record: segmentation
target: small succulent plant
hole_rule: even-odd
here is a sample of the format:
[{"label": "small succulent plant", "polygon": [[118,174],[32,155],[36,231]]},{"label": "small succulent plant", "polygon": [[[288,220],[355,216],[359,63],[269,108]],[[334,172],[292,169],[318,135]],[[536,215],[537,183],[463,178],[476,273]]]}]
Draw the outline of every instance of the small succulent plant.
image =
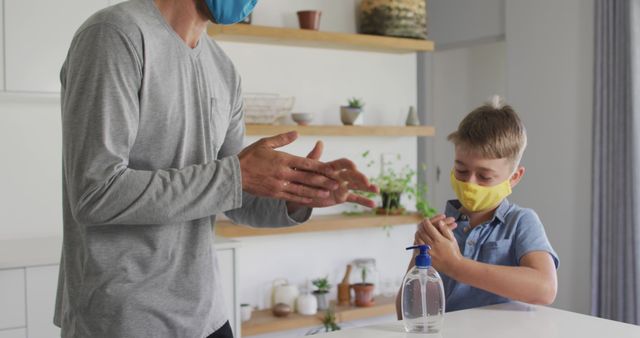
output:
[{"label": "small succulent plant", "polygon": [[348,105],[350,108],[354,108],[361,109],[364,107],[364,103],[361,99],[353,97],[354,98],[348,99]]},{"label": "small succulent plant", "polygon": [[332,285],[328,283],[328,279],[329,278],[325,277],[323,278],[319,278],[312,281],[312,284],[317,288],[316,292],[321,293],[328,293],[330,290]]}]

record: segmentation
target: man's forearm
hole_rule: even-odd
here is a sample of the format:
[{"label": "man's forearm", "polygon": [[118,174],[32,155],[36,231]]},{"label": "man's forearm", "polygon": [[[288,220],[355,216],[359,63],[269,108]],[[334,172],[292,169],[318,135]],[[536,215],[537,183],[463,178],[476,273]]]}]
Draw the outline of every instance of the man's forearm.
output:
[{"label": "man's forearm", "polygon": [[543,273],[533,268],[521,266],[502,266],[483,263],[464,258],[449,272],[449,276],[457,281],[513,300],[520,301],[532,304],[548,304],[552,303],[555,297],[555,289],[554,282],[547,279]]}]

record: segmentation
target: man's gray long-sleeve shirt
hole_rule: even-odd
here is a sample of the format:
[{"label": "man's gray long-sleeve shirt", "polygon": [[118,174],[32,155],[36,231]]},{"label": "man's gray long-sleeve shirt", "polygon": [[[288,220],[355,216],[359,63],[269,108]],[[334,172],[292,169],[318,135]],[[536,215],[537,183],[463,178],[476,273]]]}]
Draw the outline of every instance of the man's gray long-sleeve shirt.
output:
[{"label": "man's gray long-sleeve shirt", "polygon": [[243,194],[237,154],[242,146],[244,128],[239,77],[230,60],[218,46],[203,34],[196,48],[189,48],[165,21],[152,0],[132,0],[100,11],[87,20],[76,33],[61,72],[63,144],[63,203],[64,239],[54,323],[62,327],[62,337],[118,338],[165,337],[204,338],[223,325],[227,318],[215,255],[213,249],[212,216],[223,212],[235,222],[259,226],[290,226],[310,216],[309,208],[289,217],[284,202]]}]

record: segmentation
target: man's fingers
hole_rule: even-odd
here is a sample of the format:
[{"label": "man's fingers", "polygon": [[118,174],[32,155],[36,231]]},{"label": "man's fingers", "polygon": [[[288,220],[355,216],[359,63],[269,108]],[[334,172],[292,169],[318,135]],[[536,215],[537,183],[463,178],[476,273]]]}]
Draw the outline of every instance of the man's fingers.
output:
[{"label": "man's fingers", "polygon": [[323,142],[319,140],[320,141],[317,141],[314,147],[311,151],[307,156],[307,158],[315,160],[319,160],[320,159],[323,152]]},{"label": "man's fingers", "polygon": [[314,188],[299,184],[295,183],[287,183],[284,187],[283,191],[295,195],[299,196],[313,199],[314,198],[326,198],[330,196],[330,192],[326,190]]},{"label": "man's fingers", "polygon": [[298,137],[298,133],[295,131],[291,131],[289,132],[261,139],[260,142],[267,146],[271,148],[277,148],[282,147],[291,143],[295,141]]},{"label": "man's fingers", "polygon": [[295,195],[287,192],[281,192],[273,196],[277,199],[279,199],[287,201],[305,205],[312,203],[312,199]]},{"label": "man's fingers", "polygon": [[366,197],[351,193],[347,197],[347,201],[353,203],[354,203],[370,208],[376,207],[376,203],[372,200],[367,198]]},{"label": "man's fingers", "polygon": [[288,175],[288,181],[294,182],[308,186],[321,188],[332,191],[339,188],[339,183],[323,175],[319,175],[315,173],[310,172],[301,170],[291,170]]},{"label": "man's fingers", "polygon": [[328,163],[333,169],[337,171],[342,170],[357,170],[357,168],[354,162],[350,160],[345,158],[340,158],[342,159],[335,160]]},{"label": "man's fingers", "polygon": [[330,166],[326,164],[319,161],[307,158],[300,157],[287,154],[284,154],[289,167],[294,168],[300,170],[304,170],[314,172],[330,177],[335,173]]}]

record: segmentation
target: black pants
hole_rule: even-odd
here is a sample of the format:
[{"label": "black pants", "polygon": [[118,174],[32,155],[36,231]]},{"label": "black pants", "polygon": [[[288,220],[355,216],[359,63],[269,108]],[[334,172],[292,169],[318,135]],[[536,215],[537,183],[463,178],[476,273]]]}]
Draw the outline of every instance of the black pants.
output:
[{"label": "black pants", "polygon": [[232,338],[234,337],[229,323],[228,320],[222,327],[207,337],[208,338]]}]

